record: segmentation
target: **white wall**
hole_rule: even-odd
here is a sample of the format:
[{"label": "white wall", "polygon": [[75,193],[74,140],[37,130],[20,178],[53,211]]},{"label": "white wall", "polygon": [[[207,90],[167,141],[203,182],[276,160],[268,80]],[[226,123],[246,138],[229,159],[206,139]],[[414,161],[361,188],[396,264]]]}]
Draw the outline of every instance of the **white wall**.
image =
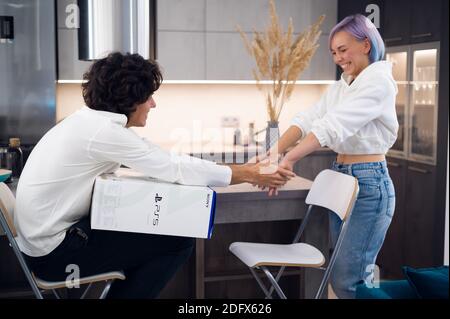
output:
[{"label": "white wall", "polygon": [[[154,96],[157,107],[150,111],[146,127],[137,129],[138,134],[147,138],[157,144],[170,145],[180,141],[177,132],[187,132],[189,136],[187,142],[199,142],[211,139],[208,135],[208,130],[221,128],[221,116],[238,116],[242,128],[247,130],[249,122],[255,122],[255,131],[265,128],[268,116],[266,110],[264,95],[252,84],[163,84]],[[301,84],[296,87],[289,102],[285,105],[280,118],[280,127],[281,133],[288,128],[290,120],[298,111],[310,107],[318,100],[328,85],[316,84]],[[80,84],[58,84],[57,91],[57,121],[61,120],[80,108],[84,105],[82,97]],[[227,141],[232,141],[233,128],[225,132]],[[202,130],[203,134],[198,133],[199,126]]]}]

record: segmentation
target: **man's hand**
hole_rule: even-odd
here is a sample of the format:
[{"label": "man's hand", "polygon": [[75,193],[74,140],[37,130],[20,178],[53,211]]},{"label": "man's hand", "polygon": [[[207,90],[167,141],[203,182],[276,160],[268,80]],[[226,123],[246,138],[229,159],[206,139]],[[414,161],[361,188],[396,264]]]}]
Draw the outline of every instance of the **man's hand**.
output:
[{"label": "man's hand", "polygon": [[295,176],[294,172],[273,165],[268,161],[263,161],[255,164],[249,163],[241,165],[229,165],[232,170],[232,175],[231,184],[236,184],[246,182],[256,185],[259,185],[267,187],[280,187],[284,185],[288,180]]},{"label": "man's hand", "polygon": [[289,180],[296,175],[291,171],[283,168],[275,164],[273,164],[268,160],[264,160],[256,164],[251,168],[253,172],[253,179],[252,184],[255,185],[269,187],[280,187],[284,185]]}]

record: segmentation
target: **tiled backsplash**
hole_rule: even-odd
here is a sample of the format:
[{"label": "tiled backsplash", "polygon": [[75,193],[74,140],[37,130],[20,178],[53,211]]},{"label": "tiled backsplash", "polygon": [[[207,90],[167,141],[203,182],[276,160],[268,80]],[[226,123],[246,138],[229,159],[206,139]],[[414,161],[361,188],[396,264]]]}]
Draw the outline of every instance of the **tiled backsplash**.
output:
[{"label": "tiled backsplash", "polygon": [[[212,140],[222,144],[232,143],[233,129],[221,129],[221,119],[225,116],[231,116],[239,118],[242,135],[246,135],[249,123],[255,122],[255,131],[263,129],[266,125],[268,117],[266,110],[264,95],[252,84],[163,84],[153,96],[157,104],[156,108],[151,110],[147,122],[147,126],[143,128],[135,128],[138,134],[147,138],[155,143],[167,145],[183,142],[184,143],[199,143]],[[298,84],[280,116],[280,127],[281,133],[288,129],[291,118],[299,111],[307,108],[317,102],[328,86],[324,84]],[[57,121],[61,120],[83,106],[84,102],[81,93],[81,84],[58,84],[57,91]],[[265,136],[261,135],[256,139],[261,139]]]}]

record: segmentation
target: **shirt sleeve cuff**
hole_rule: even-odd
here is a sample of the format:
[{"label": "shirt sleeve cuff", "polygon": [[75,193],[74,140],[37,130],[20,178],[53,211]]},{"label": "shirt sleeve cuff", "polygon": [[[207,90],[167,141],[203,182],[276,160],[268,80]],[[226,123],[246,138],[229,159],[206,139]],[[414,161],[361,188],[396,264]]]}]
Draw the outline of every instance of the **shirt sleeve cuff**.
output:
[{"label": "shirt sleeve cuff", "polygon": [[215,186],[224,187],[230,185],[232,176],[232,171],[230,167],[226,165],[217,165],[216,163],[215,167],[216,173],[212,181],[210,186]]},{"label": "shirt sleeve cuff", "polygon": [[300,119],[296,118],[295,118],[290,122],[291,126],[295,126],[299,128],[301,132],[301,138],[304,138],[307,134],[306,130],[302,127],[304,127],[304,125]]},{"label": "shirt sleeve cuff", "polygon": [[328,144],[324,135],[321,131],[316,128],[314,128],[311,130],[311,134],[312,132],[318,140],[321,146],[322,147],[329,146],[326,144]]}]

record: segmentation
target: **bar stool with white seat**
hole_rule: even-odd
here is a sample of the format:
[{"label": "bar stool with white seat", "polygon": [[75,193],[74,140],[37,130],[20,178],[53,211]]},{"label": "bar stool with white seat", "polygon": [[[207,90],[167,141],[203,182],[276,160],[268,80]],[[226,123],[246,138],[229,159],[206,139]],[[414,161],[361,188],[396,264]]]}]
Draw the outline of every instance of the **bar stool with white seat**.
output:
[{"label": "bar stool with white seat", "polygon": [[[304,267],[320,269],[325,271],[322,281],[315,297],[316,299],[320,298],[327,283],[340,249],[359,190],[357,179],[352,176],[327,169],[317,175],[305,201],[309,205],[305,216],[294,239],[292,244],[274,244],[243,242],[234,242],[229,246],[229,250],[247,265],[267,298],[271,298],[274,288],[281,299],[287,299],[278,282],[286,266],[287,267]],[[339,235],[329,262],[326,268],[322,267],[326,261],[324,256],[320,250],[313,246],[299,241],[308,221],[309,217],[315,206],[327,208],[329,213],[335,213],[342,222]],[[270,290],[262,282],[255,270],[262,270],[268,278],[271,285]],[[281,266],[276,277],[268,270],[267,266]]]}]

